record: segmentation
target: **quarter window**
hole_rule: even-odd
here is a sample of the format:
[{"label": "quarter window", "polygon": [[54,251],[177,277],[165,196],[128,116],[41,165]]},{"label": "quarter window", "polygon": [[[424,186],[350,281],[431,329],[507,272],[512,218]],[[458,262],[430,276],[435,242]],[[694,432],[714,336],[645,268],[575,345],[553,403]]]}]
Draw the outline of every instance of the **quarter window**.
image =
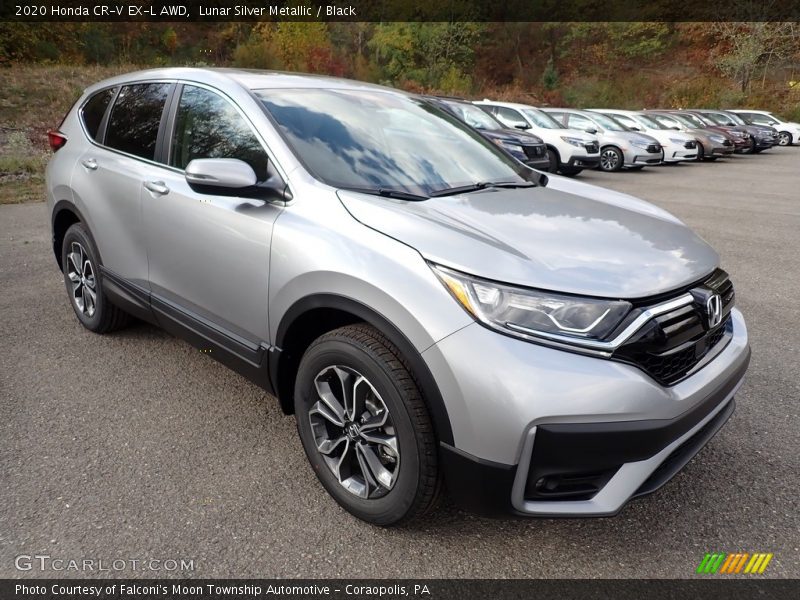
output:
[{"label": "quarter window", "polygon": [[265,181],[267,177],[268,158],[266,153],[250,127],[231,104],[216,93],[194,86],[185,86],[182,92],[177,113],[171,148],[170,165],[184,170],[191,160],[203,158],[235,158],[248,163],[255,171],[258,181]]},{"label": "quarter window", "polygon": [[112,88],[101,91],[92,96],[85,104],[81,112],[82,118],[87,132],[92,139],[96,140],[98,135],[99,129],[108,106],[116,90]]},{"label": "quarter window", "polygon": [[105,142],[107,146],[136,156],[151,160],[155,158],[156,142],[163,110],[171,85],[167,83],[149,83],[147,84],[136,84],[122,87],[110,115]]}]

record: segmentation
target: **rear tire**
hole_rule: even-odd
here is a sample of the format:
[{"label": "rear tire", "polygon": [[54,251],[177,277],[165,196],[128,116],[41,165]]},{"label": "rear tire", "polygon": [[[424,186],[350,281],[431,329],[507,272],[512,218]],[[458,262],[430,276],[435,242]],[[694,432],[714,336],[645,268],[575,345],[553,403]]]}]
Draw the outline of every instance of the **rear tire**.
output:
[{"label": "rear tire", "polygon": [[442,483],[438,467],[437,448],[432,422],[418,386],[405,359],[397,348],[376,329],[364,324],[343,327],[325,334],[312,343],[301,359],[295,386],[295,412],[299,434],[309,461],[322,485],[340,506],[358,518],[378,526],[391,526],[409,521],[433,509],[439,497]]},{"label": "rear tire", "polygon": [[109,333],[124,327],[130,322],[130,316],[112,303],[105,294],[102,275],[99,268],[98,252],[90,235],[81,223],[75,223],[67,231],[62,242],[62,268],[65,283],[72,307],[80,323],[87,329],[99,334]]}]

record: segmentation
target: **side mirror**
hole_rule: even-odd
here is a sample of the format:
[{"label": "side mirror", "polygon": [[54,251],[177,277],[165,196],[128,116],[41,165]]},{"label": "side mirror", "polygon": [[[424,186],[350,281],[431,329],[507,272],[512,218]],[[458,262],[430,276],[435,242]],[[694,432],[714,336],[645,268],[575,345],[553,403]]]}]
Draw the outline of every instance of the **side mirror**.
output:
[{"label": "side mirror", "polygon": [[186,181],[193,186],[201,186],[205,188],[224,188],[228,190],[252,187],[257,183],[257,177],[252,167],[240,159],[221,158],[223,159],[197,159],[190,161],[185,170]]},{"label": "side mirror", "polygon": [[641,132],[643,130],[638,126],[634,125],[630,125],[629,128],[630,129],[633,131]]},{"label": "side mirror", "polygon": [[598,132],[598,130],[594,127],[590,127],[592,126],[585,128],[585,132],[589,134],[597,134]]},{"label": "side mirror", "polygon": [[528,123],[522,122],[513,122],[513,127],[520,130],[527,130],[531,128],[531,127]]},{"label": "side mirror", "polygon": [[680,127],[678,126],[672,126],[669,128],[676,131],[680,131]]}]

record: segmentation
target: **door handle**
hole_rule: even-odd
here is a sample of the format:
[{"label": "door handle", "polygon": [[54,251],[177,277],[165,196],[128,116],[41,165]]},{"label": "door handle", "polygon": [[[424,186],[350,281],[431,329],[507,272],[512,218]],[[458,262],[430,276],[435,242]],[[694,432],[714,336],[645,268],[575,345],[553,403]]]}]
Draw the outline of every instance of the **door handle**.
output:
[{"label": "door handle", "polygon": [[162,181],[147,181],[144,185],[145,188],[151,192],[158,195],[165,195],[169,193],[169,189],[166,184]]},{"label": "door handle", "polygon": [[89,158],[91,159],[86,159],[81,161],[81,163],[86,169],[91,170],[95,170],[98,168],[98,164],[96,160],[93,158]]}]

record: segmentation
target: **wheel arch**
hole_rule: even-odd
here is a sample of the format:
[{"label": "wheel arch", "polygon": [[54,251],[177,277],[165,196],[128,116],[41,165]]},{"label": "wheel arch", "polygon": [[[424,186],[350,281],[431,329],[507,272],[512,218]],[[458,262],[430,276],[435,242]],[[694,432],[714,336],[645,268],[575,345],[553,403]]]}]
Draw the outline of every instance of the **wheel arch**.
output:
[{"label": "wheel arch", "polygon": [[[76,223],[82,223],[86,227],[88,236],[92,237],[86,221],[78,208],[70,200],[61,200],[55,203],[52,212],[52,221],[51,226],[53,251],[60,270],[63,270],[62,251],[63,239],[69,227]],[[102,264],[100,257],[98,251],[98,261]],[[93,237],[91,242],[95,243]]]},{"label": "wheel arch", "polygon": [[359,301],[342,295],[321,293],[303,297],[292,304],[280,320],[275,337],[275,344],[280,350],[276,358],[270,361],[270,378],[281,407],[285,414],[294,413],[294,386],[298,367],[303,354],[310,344],[321,335],[340,327],[358,322],[365,322],[377,329],[391,341],[404,355],[420,388],[434,424],[437,440],[449,444],[454,444],[451,423],[442,397],[433,375],[419,352],[401,330],[380,313]]}]

